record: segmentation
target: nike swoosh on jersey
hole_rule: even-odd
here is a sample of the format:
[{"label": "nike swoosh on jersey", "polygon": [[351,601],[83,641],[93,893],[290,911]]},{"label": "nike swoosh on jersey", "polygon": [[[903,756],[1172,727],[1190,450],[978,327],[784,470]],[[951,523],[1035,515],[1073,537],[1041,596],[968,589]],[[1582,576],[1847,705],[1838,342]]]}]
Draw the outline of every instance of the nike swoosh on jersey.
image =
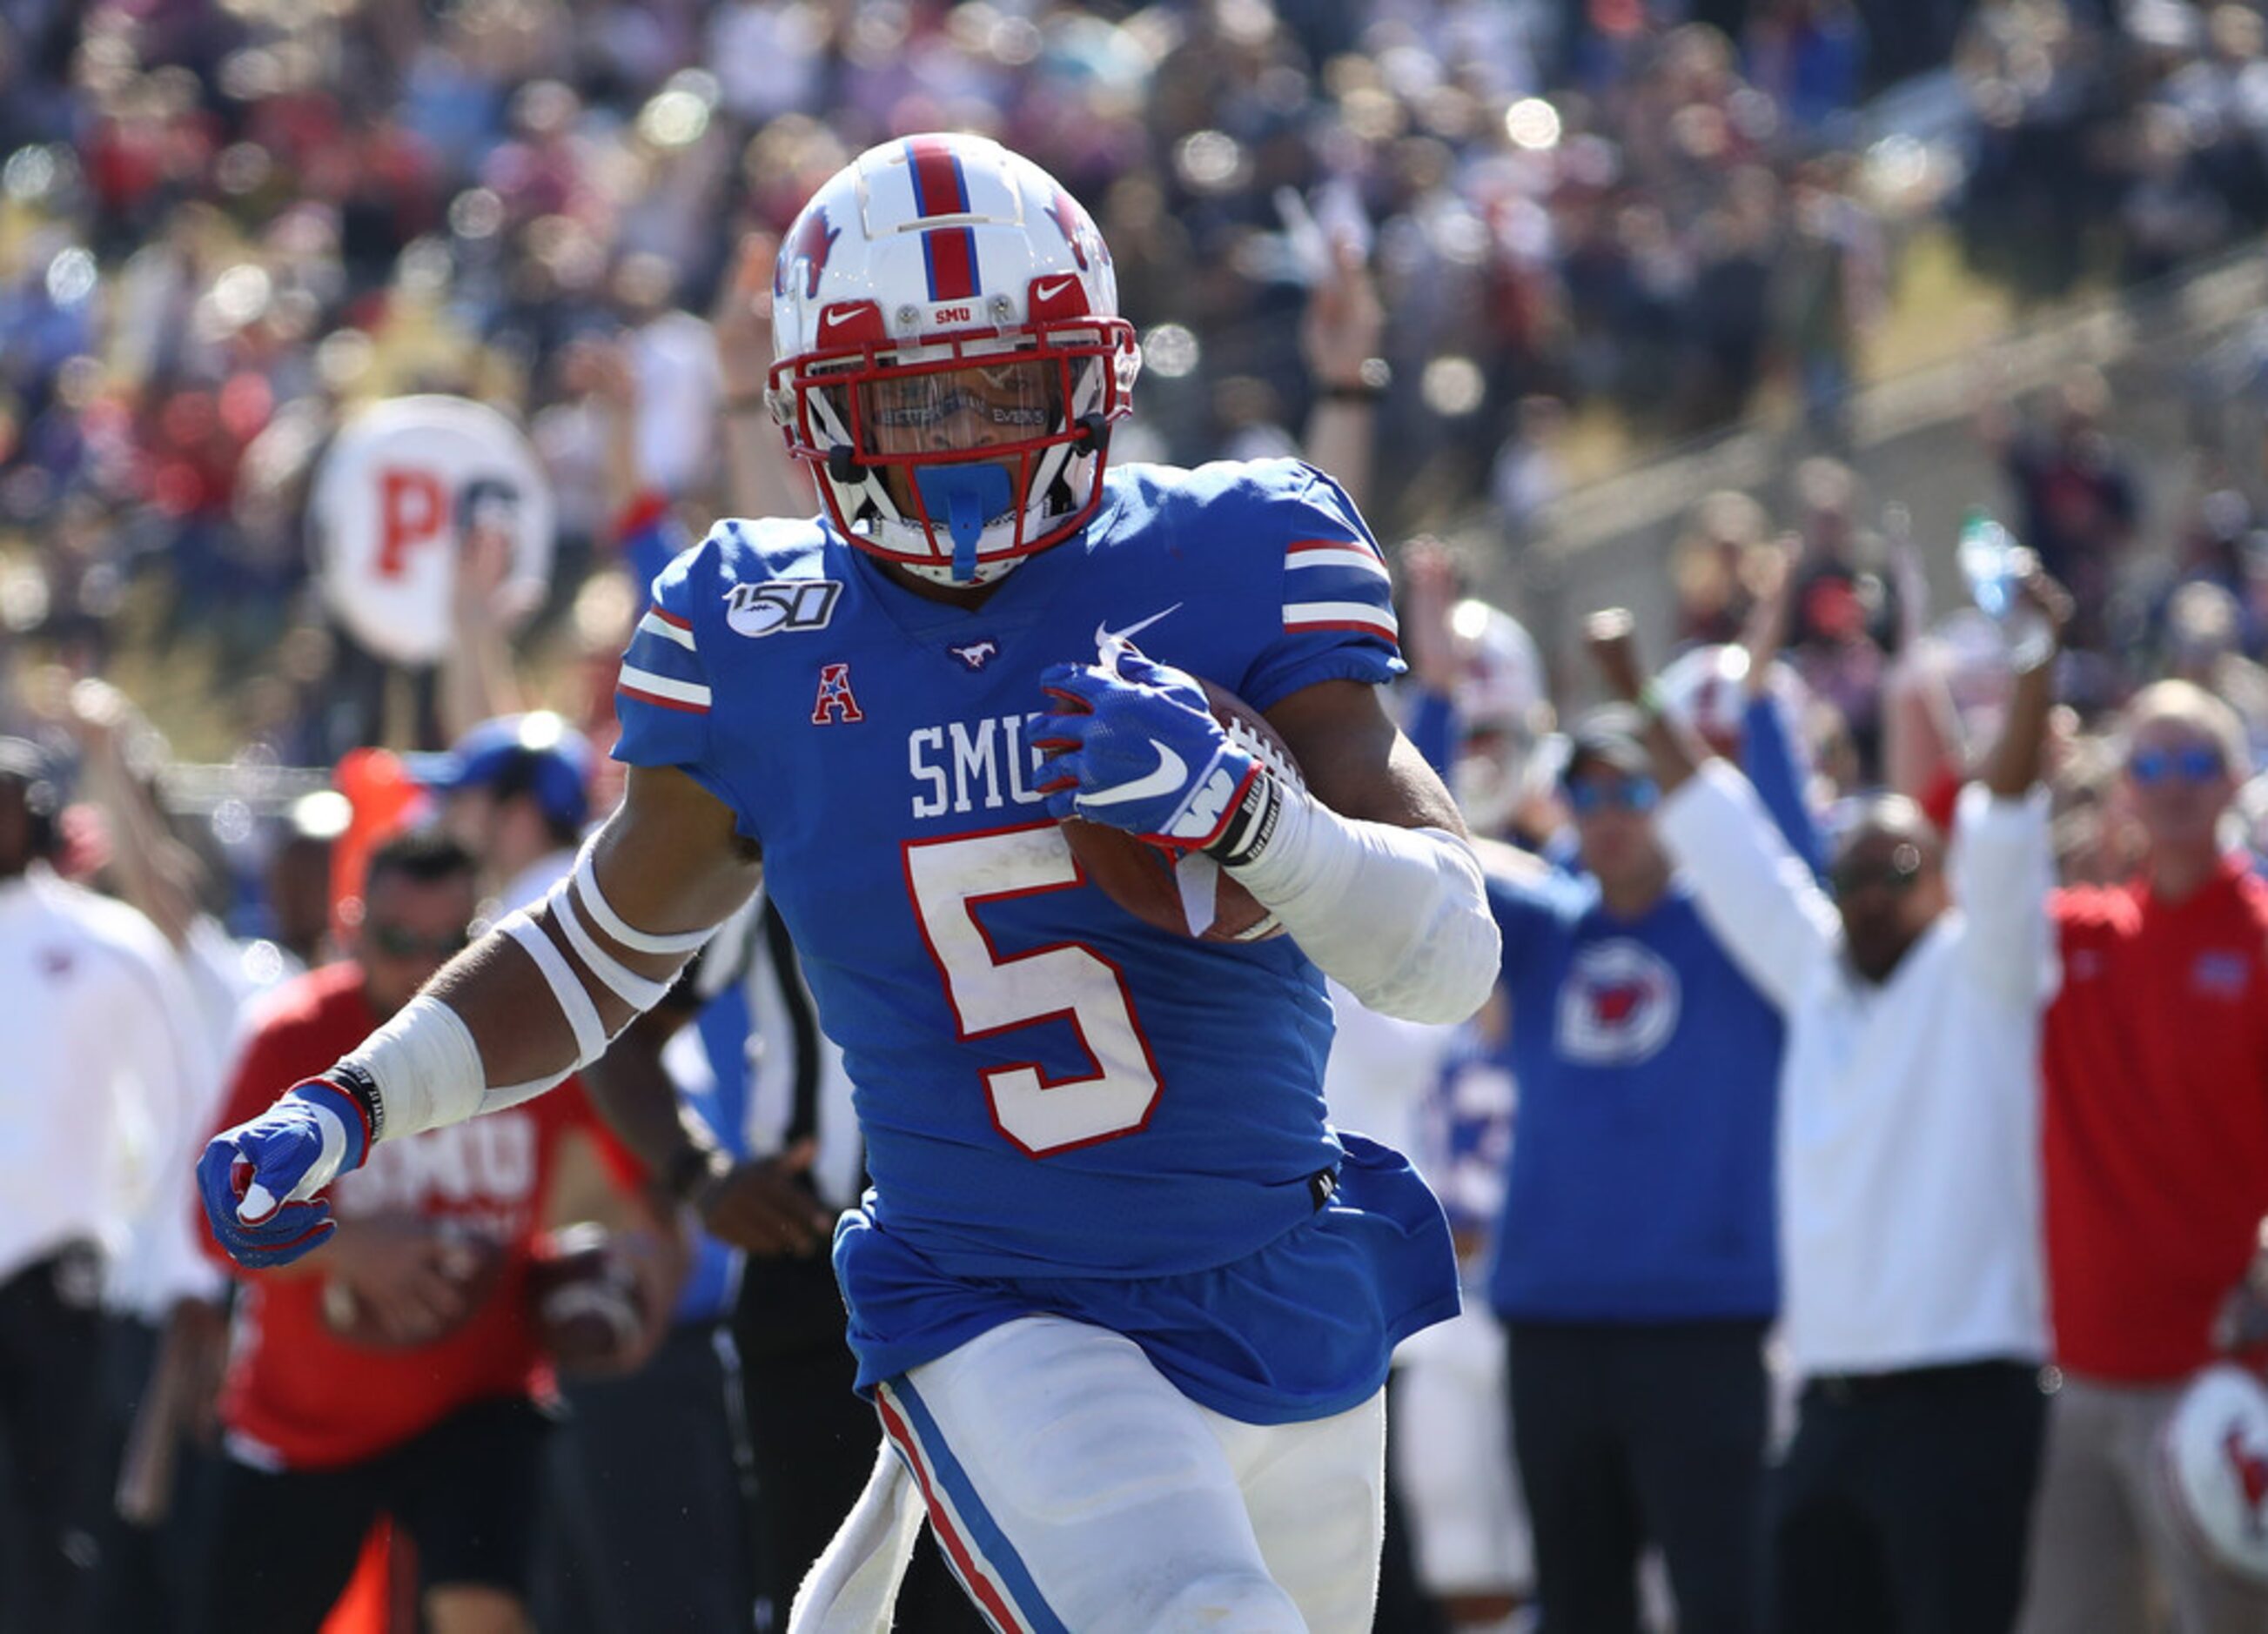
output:
[{"label": "nike swoosh on jersey", "polygon": [[1077,804],[1091,806],[1120,804],[1174,792],[1184,785],[1188,768],[1182,759],[1168,747],[1152,738],[1151,745],[1160,754],[1159,767],[1136,782],[1096,792],[1079,795]]},{"label": "nike swoosh on jersey", "polygon": [[1095,639],[1098,651],[1112,642],[1124,642],[1176,611],[1184,604],[1179,602],[1117,631],[1110,631],[1104,622],[1098,623]]}]

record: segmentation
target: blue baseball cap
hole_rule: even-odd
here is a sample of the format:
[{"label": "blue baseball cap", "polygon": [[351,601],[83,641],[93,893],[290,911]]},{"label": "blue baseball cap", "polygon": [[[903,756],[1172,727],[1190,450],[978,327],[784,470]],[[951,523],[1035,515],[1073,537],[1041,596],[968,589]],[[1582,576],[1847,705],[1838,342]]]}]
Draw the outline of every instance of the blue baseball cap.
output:
[{"label": "blue baseball cap", "polygon": [[587,740],[555,712],[544,710],[495,718],[472,727],[447,753],[405,755],[405,764],[416,780],[439,795],[481,788],[504,796],[522,792],[532,793],[547,819],[565,828],[581,828],[589,813],[588,784],[595,758]]}]

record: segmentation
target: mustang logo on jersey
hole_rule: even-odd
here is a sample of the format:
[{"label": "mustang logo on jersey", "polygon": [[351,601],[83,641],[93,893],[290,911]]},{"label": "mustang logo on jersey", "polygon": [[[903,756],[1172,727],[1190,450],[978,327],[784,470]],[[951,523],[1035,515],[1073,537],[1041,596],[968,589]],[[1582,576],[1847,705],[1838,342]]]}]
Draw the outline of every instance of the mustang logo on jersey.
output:
[{"label": "mustang logo on jersey", "polygon": [[728,624],[738,635],[762,638],[784,630],[821,629],[828,625],[843,585],[837,580],[784,579],[730,585],[724,596]]},{"label": "mustang logo on jersey", "polygon": [[998,655],[999,650],[997,641],[988,637],[965,645],[952,646],[948,650],[972,671],[981,670],[990,659]]},{"label": "mustang logo on jersey", "polygon": [[1571,1062],[1594,1066],[1626,1066],[1646,1061],[1663,1048],[1675,1029],[1681,1009],[1681,988],[1675,970],[1652,949],[1631,938],[1613,938],[1586,945],[1574,956],[1559,995],[1556,1041],[1561,1055]]}]

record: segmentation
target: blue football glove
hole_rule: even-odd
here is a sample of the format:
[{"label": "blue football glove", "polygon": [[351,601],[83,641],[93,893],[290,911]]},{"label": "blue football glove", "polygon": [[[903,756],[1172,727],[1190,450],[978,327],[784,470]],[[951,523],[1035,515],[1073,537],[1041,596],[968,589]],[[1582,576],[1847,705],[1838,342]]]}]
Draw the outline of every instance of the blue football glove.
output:
[{"label": "blue football glove", "polygon": [[1111,640],[1095,665],[1057,664],[1042,673],[1042,687],[1074,711],[1050,717],[1038,747],[1059,751],[1046,764],[1047,806],[1056,819],[1082,818],[1175,850],[1199,849],[1219,841],[1263,767],[1214,719],[1200,684],[1183,671],[1153,662],[1123,640]]},{"label": "blue football glove", "polygon": [[328,1202],[308,1200],[338,1175],[360,1167],[367,1155],[370,1126],[361,1103],[346,1089],[322,1078],[297,1084],[261,1115],[220,1134],[209,1143],[195,1170],[199,1192],[213,1235],[238,1263],[254,1269],[289,1264],[320,1245],[336,1229]]}]

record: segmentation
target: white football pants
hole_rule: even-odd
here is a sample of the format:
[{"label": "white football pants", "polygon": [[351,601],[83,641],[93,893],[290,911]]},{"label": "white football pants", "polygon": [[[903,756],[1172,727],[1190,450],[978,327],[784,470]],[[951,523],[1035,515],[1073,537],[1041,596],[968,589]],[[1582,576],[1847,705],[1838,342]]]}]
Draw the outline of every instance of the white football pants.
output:
[{"label": "white football pants", "polygon": [[[1004,1634],[1369,1634],[1382,1530],[1383,1395],[1325,1420],[1269,1426],[1248,1424],[1197,1405],[1166,1380],[1128,1338],[1057,1316],[1012,1321],[880,1389],[877,1402],[888,1441],[913,1477],[946,1557],[977,1604]],[[912,1508],[873,1490],[798,1597],[795,1631],[865,1626],[850,1609],[861,1565],[858,1533],[880,1540]]]}]

